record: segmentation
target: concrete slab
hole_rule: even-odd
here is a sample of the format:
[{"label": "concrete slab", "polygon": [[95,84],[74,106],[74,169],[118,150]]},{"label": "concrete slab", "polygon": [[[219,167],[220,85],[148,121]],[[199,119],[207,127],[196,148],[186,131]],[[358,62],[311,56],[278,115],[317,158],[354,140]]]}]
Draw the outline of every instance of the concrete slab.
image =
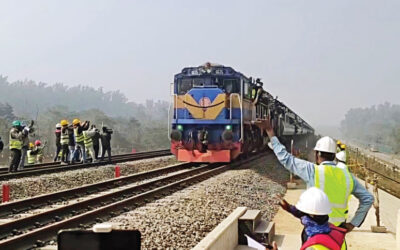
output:
[{"label": "concrete slab", "polygon": [[[396,241],[395,234],[392,227],[395,226],[397,211],[395,213],[391,212],[397,209],[397,204],[400,200],[394,197],[380,192],[381,209],[383,220],[382,224],[392,229],[387,233],[371,233],[371,226],[376,225],[375,212],[374,208],[371,208],[363,224],[360,228],[355,228],[353,231],[346,235],[346,241],[348,245],[348,249],[372,249],[376,250],[385,249],[396,249]],[[296,218],[282,209],[280,208],[273,221],[276,223],[276,235],[274,240],[276,241],[280,250],[298,250],[301,246],[301,242],[300,235],[303,227],[302,226],[299,219]],[[297,201],[300,195],[305,189],[304,183],[299,183],[296,190],[287,190],[285,198],[290,204],[296,204]],[[349,204],[350,216],[351,219],[358,206],[358,200],[354,197],[352,197]],[[392,221],[392,226],[385,225],[385,221]]]},{"label": "concrete slab", "polygon": [[239,245],[234,249],[237,250],[258,250],[255,248],[244,245]]},{"label": "concrete slab", "polygon": [[255,220],[259,217],[261,216],[261,211],[259,210],[247,210],[245,214],[240,217],[239,220]]},{"label": "concrete slab", "polygon": [[47,246],[39,248],[41,250],[57,250],[58,249],[57,245],[50,245],[48,246]]}]

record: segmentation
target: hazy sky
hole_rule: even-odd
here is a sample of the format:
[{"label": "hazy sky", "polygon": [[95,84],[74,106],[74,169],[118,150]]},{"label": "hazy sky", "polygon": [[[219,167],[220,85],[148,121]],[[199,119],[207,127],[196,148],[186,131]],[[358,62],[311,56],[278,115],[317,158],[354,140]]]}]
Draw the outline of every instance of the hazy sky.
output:
[{"label": "hazy sky", "polygon": [[83,84],[113,90],[120,89],[131,100],[141,102],[148,98],[169,100],[169,83],[173,81],[173,75],[186,66],[196,66],[208,61],[229,65],[248,76],[261,77],[267,90],[289,106],[313,125],[338,125],[348,108],[368,106],[386,101],[400,104],[400,1],[371,1],[367,0],[353,1],[296,1],[231,1],[143,1],[53,1],[10,1],[0,1],[0,74],[8,76],[10,81],[28,79],[50,83],[62,82],[68,85]]}]

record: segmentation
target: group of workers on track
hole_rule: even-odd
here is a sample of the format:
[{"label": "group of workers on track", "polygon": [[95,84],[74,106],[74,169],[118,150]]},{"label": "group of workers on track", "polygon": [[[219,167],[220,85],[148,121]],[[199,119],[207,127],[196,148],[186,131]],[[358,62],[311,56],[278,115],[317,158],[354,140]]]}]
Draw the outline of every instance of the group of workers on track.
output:
[{"label": "group of workers on track", "polygon": [[53,161],[61,160],[61,162],[74,164],[76,162],[85,163],[90,156],[93,163],[99,162],[100,140],[102,148],[100,160],[103,160],[107,151],[108,161],[111,161],[111,135],[113,131],[105,126],[102,126],[102,131],[96,128],[95,124],[90,125],[90,121],[81,122],[77,117],[71,124],[66,120],[62,120],[56,126],[55,134],[56,138],[56,153]]},{"label": "group of workers on track", "polygon": [[[90,122],[86,121],[82,123],[79,119],[74,119],[70,126],[68,120],[62,120],[56,126],[55,136],[56,140],[56,151],[54,161],[60,161],[65,164],[78,162],[83,163],[89,160],[88,154],[94,163],[99,162],[100,141],[101,143],[101,160],[103,160],[106,152],[108,156],[108,161],[111,162],[111,135],[113,131],[105,126],[102,126],[102,131],[98,130],[94,124],[90,126]],[[30,143],[30,134],[34,133],[33,122],[29,126],[18,120],[12,121],[12,127],[9,133],[9,141],[10,157],[9,172],[16,172],[24,169],[26,157],[28,164],[43,163],[43,153],[46,143],[42,144],[41,140],[36,140]],[[0,152],[2,151],[4,144],[0,139]]]},{"label": "group of workers on track", "polygon": [[[315,163],[300,159],[287,152],[285,146],[281,144],[275,134],[269,119],[258,123],[259,127],[266,131],[270,139],[272,149],[280,162],[285,168],[305,181],[308,188],[301,196],[299,202],[293,207],[284,200],[279,201],[282,208],[288,211],[300,219],[304,227],[301,237],[302,241],[302,249],[312,250],[337,249],[347,249],[346,243],[344,238],[345,234],[352,231],[354,227],[359,227],[363,222],[374,200],[372,194],[366,190],[350,172],[346,163],[346,146],[339,141],[338,142],[327,136],[318,140],[314,149],[315,153]],[[351,221],[347,222],[348,212],[348,203],[351,195],[354,195],[359,201],[359,206],[354,216]],[[274,248],[277,249],[275,244]]]}]

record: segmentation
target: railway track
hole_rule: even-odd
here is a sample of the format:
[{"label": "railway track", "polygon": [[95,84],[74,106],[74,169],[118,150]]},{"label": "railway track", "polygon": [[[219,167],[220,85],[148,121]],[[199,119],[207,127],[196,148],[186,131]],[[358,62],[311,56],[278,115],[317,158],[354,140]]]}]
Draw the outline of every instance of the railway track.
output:
[{"label": "railway track", "polygon": [[[258,155],[251,158],[226,165],[214,163],[201,165],[190,163],[186,163],[124,177],[73,189],[5,204],[0,206],[0,214],[5,222],[5,217],[10,215],[8,211],[14,211],[13,218],[0,225],[0,235],[3,239],[0,243],[0,249],[23,249],[43,246],[48,240],[55,239],[58,231],[66,228],[87,227],[93,224],[118,215],[148,202],[153,199],[157,199],[190,185],[208,178],[232,167],[237,166],[258,158],[263,155]],[[26,211],[27,204],[31,204],[28,209],[36,209],[26,216],[22,215],[18,220],[14,218],[22,211]],[[60,202],[65,204],[57,204],[49,209],[45,209],[46,204]],[[143,180],[139,184],[137,180]]]},{"label": "railway track", "polygon": [[0,167],[0,181],[10,179],[43,174],[50,173],[65,171],[98,166],[117,163],[144,159],[156,157],[171,155],[170,149],[167,150],[162,150],[143,152],[131,154],[127,154],[117,155],[112,156],[111,162],[105,161],[100,162],[96,163],[88,163],[68,165],[63,165],[59,162],[56,162],[31,165],[27,165],[24,170],[12,173],[8,173],[8,168]]},{"label": "railway track", "polygon": [[[47,162],[35,164],[27,165],[24,166],[25,170],[30,169],[36,169],[40,167],[53,166],[59,165],[62,163],[59,161],[55,162]],[[0,174],[3,173],[7,173],[9,168],[7,167],[0,167]],[[118,156],[128,156],[133,154],[131,153],[127,153],[129,154],[125,154],[115,155]],[[145,153],[147,152],[139,152],[141,153],[136,153],[138,154]],[[155,151],[148,151],[151,152],[157,152]],[[160,151],[165,151],[163,150],[157,150]]]},{"label": "railway track", "polygon": [[[400,198],[400,182],[397,180],[387,176],[371,168],[366,167],[366,169],[378,177],[378,184],[379,188],[394,196],[398,198]],[[365,175],[364,177],[364,182],[365,180]]]}]

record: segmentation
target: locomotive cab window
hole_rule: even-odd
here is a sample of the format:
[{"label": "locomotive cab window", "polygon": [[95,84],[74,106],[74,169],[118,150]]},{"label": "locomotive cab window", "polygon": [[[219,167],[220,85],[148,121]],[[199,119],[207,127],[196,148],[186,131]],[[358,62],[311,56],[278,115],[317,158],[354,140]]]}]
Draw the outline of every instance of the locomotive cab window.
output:
[{"label": "locomotive cab window", "polygon": [[189,90],[193,88],[193,83],[192,79],[181,79],[180,81],[179,79],[178,86],[178,94],[181,95],[186,94]]},{"label": "locomotive cab window", "polygon": [[204,87],[210,85],[211,85],[210,80],[209,78],[194,78],[193,81],[193,86],[196,87]]},{"label": "locomotive cab window", "polygon": [[245,97],[248,97],[249,93],[249,83],[246,82],[244,85],[244,93]]},{"label": "locomotive cab window", "polygon": [[235,93],[239,93],[239,89],[240,89],[238,80],[236,79],[224,79],[223,82],[223,88],[227,94]]}]

